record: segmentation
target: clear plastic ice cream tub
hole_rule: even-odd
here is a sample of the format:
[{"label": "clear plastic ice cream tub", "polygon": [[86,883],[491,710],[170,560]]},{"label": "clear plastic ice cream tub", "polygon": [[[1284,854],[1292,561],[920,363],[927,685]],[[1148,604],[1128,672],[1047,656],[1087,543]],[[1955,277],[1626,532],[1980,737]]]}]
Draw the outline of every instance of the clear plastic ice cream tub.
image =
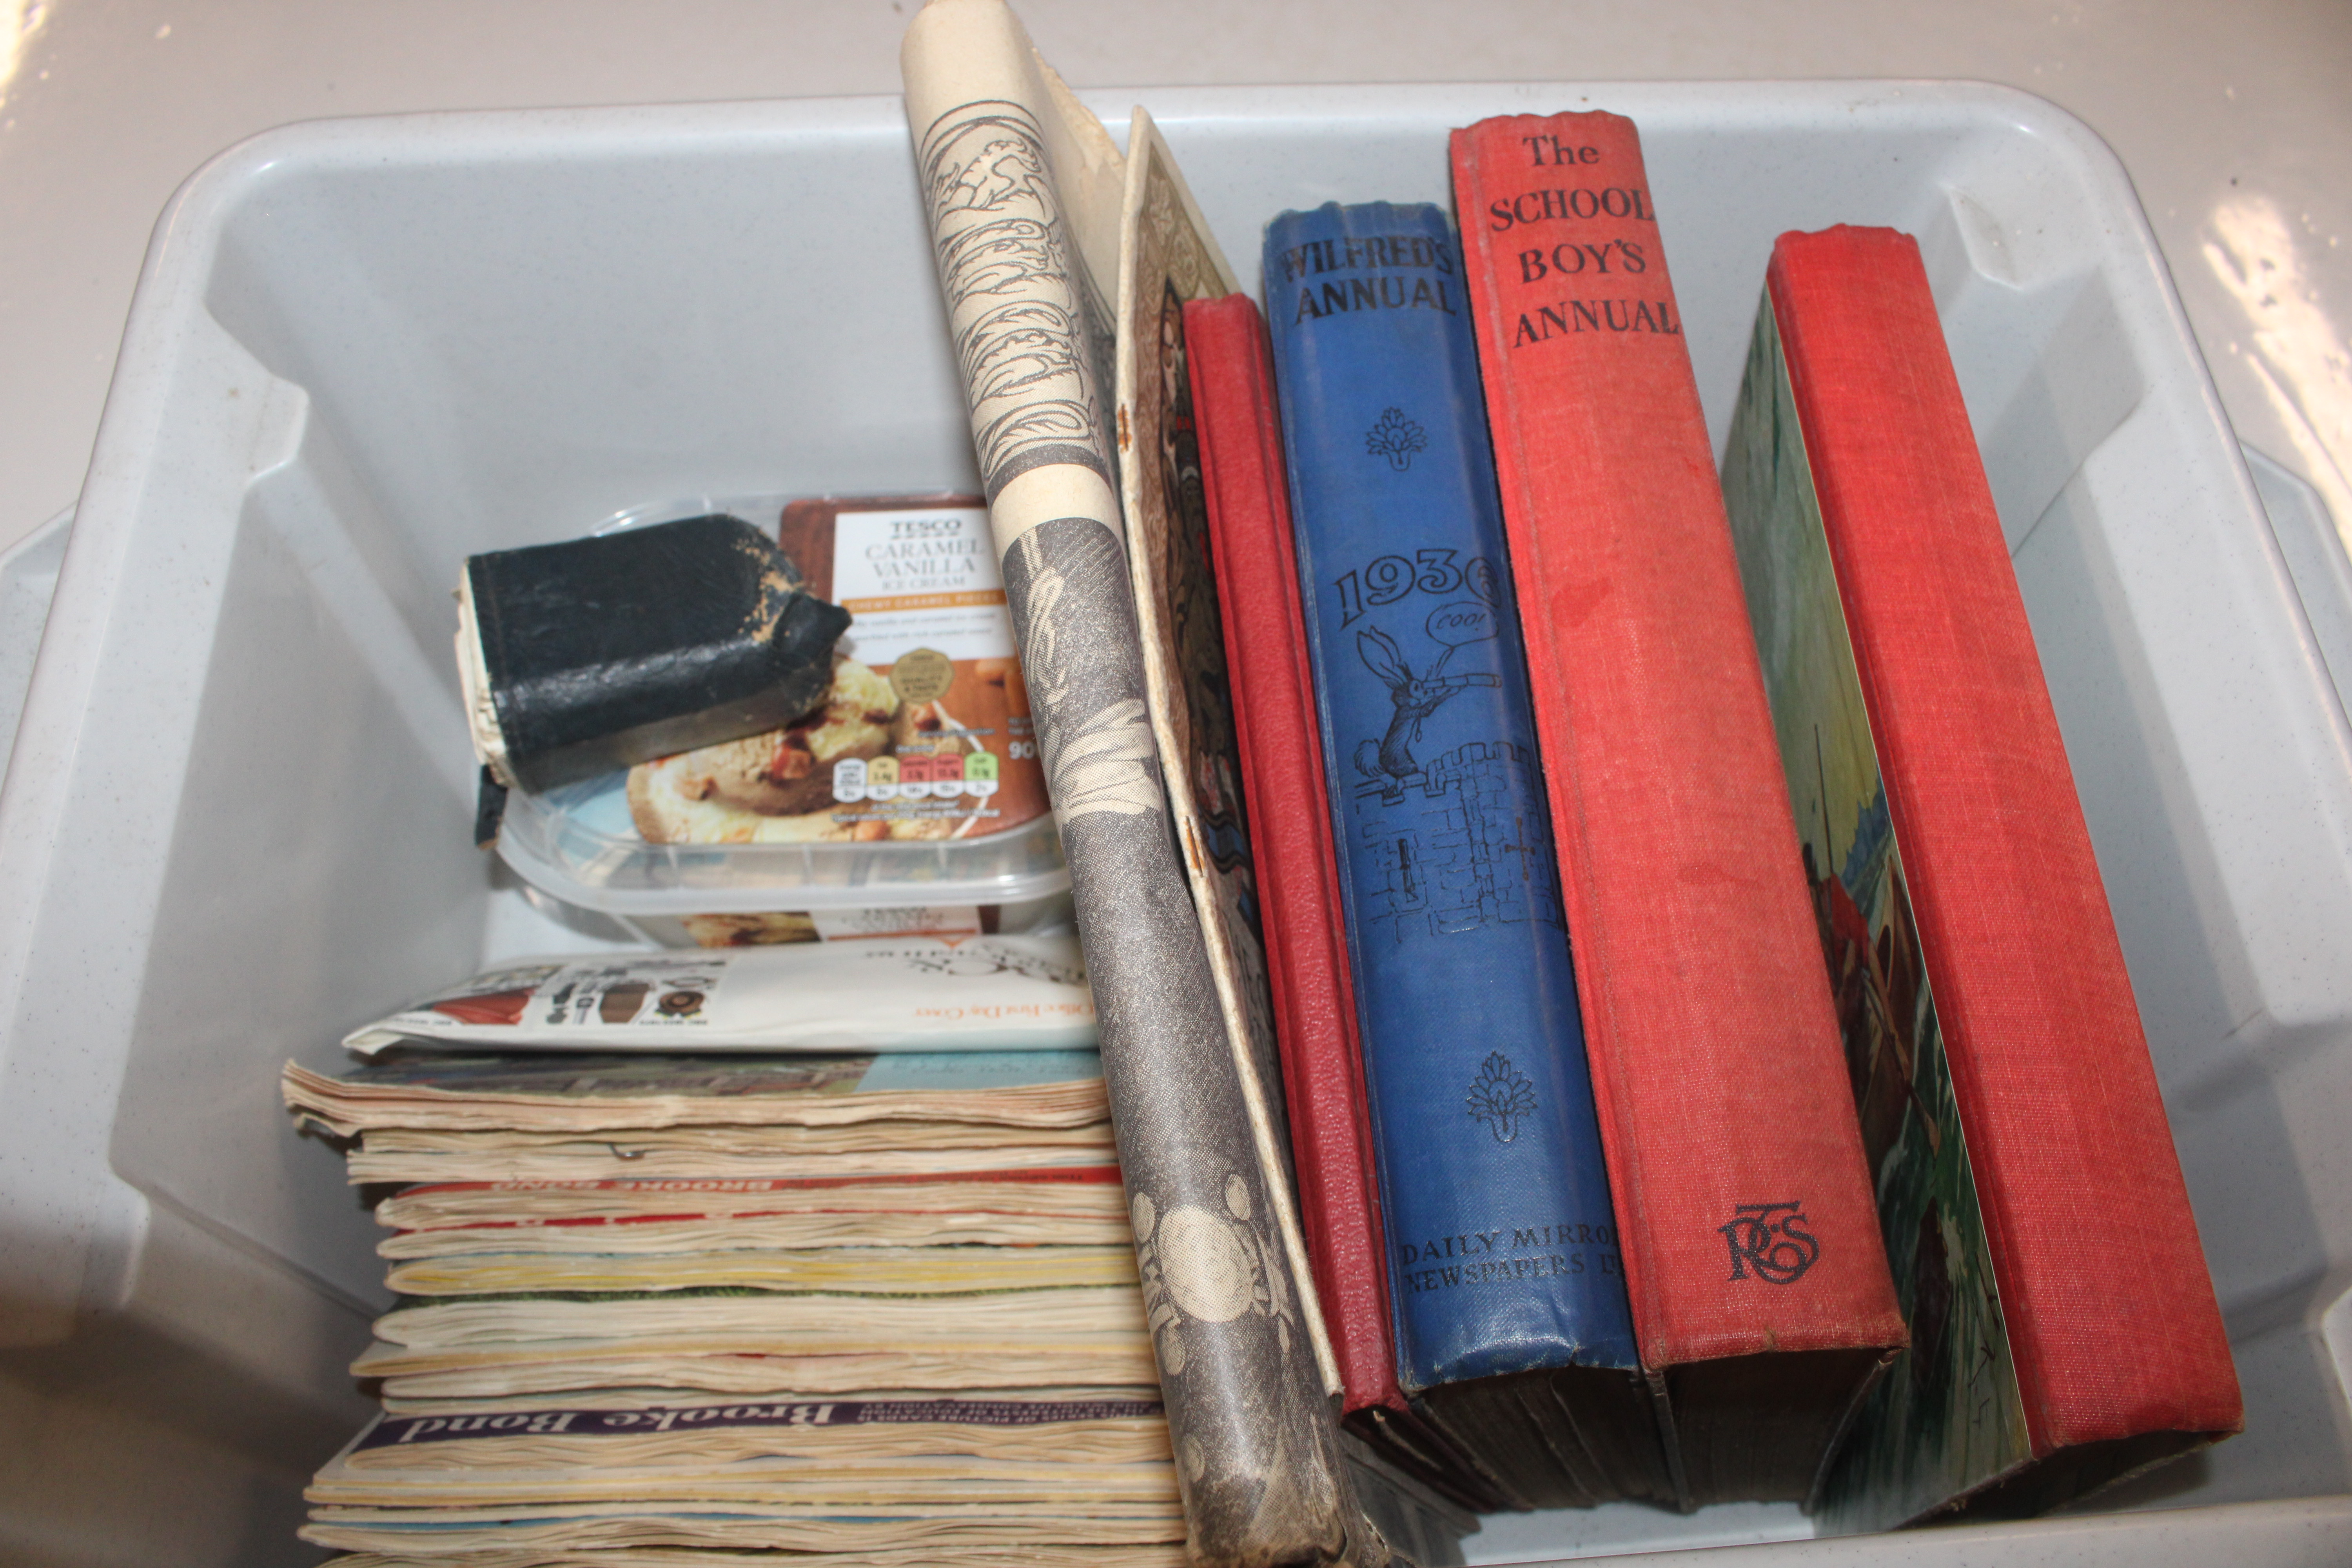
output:
[{"label": "clear plastic ice cream tub", "polygon": [[789,728],[540,793],[509,795],[497,843],[501,859],[541,895],[619,919],[654,940],[722,944],[912,931],[997,929],[1028,929],[1053,919],[1068,881],[1044,785],[982,505],[955,494],[799,499],[774,493],[687,497],[616,512],[595,533],[712,513],[732,514],[782,537],[812,591],[852,609],[828,702]]}]

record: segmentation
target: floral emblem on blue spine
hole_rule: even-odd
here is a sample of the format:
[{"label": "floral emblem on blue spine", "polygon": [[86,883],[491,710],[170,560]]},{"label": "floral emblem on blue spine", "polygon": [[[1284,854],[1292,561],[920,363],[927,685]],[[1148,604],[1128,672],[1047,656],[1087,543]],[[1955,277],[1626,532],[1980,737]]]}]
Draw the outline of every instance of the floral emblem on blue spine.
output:
[{"label": "floral emblem on blue spine", "polygon": [[1507,1143],[1516,1139],[1519,1120],[1538,1109],[1531,1081],[1513,1068],[1507,1057],[1496,1050],[1486,1058],[1465,1098],[1466,1111],[1474,1119],[1486,1123],[1497,1142]]},{"label": "floral emblem on blue spine", "polygon": [[1386,458],[1392,468],[1402,473],[1409,468],[1412,455],[1427,448],[1428,439],[1422,426],[1406,417],[1401,408],[1392,406],[1386,409],[1366,436],[1367,450],[1370,455]]}]

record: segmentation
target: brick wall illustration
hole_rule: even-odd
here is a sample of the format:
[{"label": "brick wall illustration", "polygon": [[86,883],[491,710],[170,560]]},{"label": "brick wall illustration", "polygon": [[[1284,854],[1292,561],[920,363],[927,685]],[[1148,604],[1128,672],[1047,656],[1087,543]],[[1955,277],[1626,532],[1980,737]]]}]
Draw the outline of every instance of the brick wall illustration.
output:
[{"label": "brick wall illustration", "polygon": [[1384,877],[1379,885],[1360,884],[1360,917],[1367,940],[1395,940],[1478,929],[1491,924],[1537,922],[1563,926],[1542,786],[1532,752],[1510,742],[1471,742],[1429,761],[1416,776],[1364,783],[1358,790],[1360,842],[1374,852]]}]

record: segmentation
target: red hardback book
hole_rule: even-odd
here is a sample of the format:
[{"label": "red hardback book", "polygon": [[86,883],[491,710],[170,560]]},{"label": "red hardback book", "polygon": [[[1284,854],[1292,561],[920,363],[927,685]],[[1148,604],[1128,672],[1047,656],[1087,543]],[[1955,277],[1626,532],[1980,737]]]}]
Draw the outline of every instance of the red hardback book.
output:
[{"label": "red hardback book", "polygon": [[1907,1334],[1895,1298],[1744,595],[1637,136],[1630,120],[1601,112],[1490,119],[1452,137],[1457,206],[1592,1071],[1640,1352],[1670,1407],[1690,1501],[1812,1495],[1843,1423]]},{"label": "red hardback book", "polygon": [[1293,536],[1268,341],[1256,304],[1245,294],[1186,303],[1184,332],[1235,720],[1299,1198],[1310,1261],[1343,1383],[1343,1417],[1391,1458],[1474,1507],[1491,1509],[1502,1500],[1444,1439],[1412,1412],[1398,1383],[1377,1181]]},{"label": "red hardback book", "polygon": [[[1926,991],[1889,1031],[1908,1082],[1872,1093],[1873,1008],[1846,1007],[1847,1048],[1915,1345],[1887,1394],[1971,1378],[1977,1425],[2014,1403],[2008,1443],[1969,1436],[1966,1473],[1911,1458],[1941,1443],[1938,1401],[1874,1398],[1832,1489],[1832,1516],[1861,1528],[1950,1509],[2032,1512],[2241,1428],[2240,1390],[2116,931],[2014,572],[1915,240],[1888,228],[1783,235],[1775,247],[1724,474],[1790,784],[1818,872],[1833,968],[1838,931],[1875,908],[1883,932],[1864,933],[1896,997],[1907,994],[1906,953]],[[1939,1283],[1972,1273],[1970,1247],[1988,1254],[1998,1294],[1987,1323],[1968,1324]],[[1948,1096],[1951,1113],[1942,1138],[1906,1138]]]}]

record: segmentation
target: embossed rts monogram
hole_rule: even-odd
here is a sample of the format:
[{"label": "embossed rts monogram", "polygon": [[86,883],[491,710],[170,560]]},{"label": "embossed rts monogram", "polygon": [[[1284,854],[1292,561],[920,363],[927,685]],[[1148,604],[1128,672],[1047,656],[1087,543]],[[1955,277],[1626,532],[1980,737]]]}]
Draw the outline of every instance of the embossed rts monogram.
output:
[{"label": "embossed rts monogram", "polygon": [[1730,1282],[1747,1279],[1750,1270],[1760,1279],[1778,1285],[1792,1284],[1810,1268],[1819,1256],[1819,1242],[1809,1230],[1799,1202],[1737,1205],[1733,1221],[1718,1228],[1728,1243],[1732,1270]]}]

